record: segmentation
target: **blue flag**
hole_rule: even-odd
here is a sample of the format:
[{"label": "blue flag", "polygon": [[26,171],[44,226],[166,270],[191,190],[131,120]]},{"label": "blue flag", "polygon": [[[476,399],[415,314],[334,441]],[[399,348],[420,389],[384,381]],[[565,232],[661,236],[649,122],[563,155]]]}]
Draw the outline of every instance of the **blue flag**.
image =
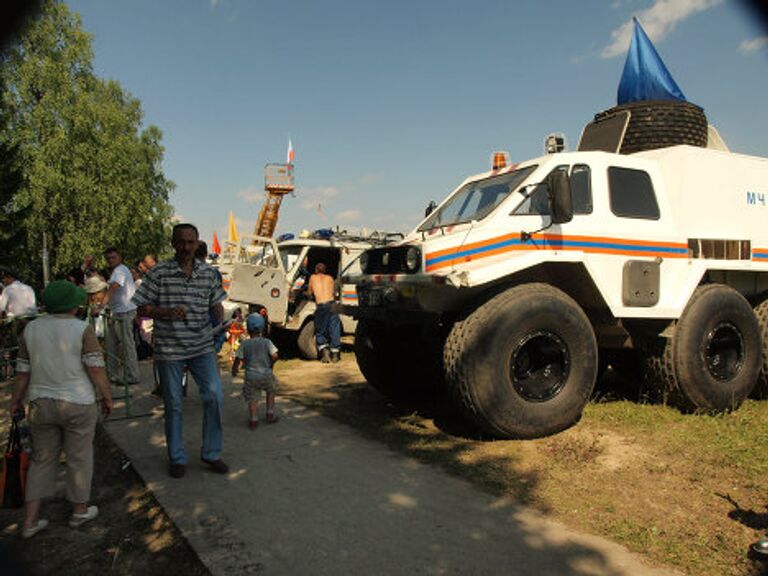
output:
[{"label": "blue flag", "polygon": [[618,89],[617,101],[619,105],[634,101],[653,100],[679,100],[686,101],[686,98],[666,67],[653,45],[636,18],[633,18],[634,24],[634,29],[621,80]]}]

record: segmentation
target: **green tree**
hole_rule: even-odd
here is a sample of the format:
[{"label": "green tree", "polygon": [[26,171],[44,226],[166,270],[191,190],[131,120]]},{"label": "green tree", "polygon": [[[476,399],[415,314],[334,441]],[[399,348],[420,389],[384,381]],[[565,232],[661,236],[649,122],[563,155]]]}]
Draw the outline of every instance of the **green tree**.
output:
[{"label": "green tree", "polygon": [[[17,264],[25,260],[26,248],[26,236],[23,225],[24,220],[30,210],[19,204],[15,198],[16,192],[20,189],[22,181],[22,173],[19,155],[18,147],[8,142],[0,141],[0,268],[11,268],[23,273],[28,273],[29,269],[24,269]],[[7,110],[0,103],[0,133],[4,130],[8,123],[8,117]],[[0,84],[0,94],[3,88]]]},{"label": "green tree", "polygon": [[7,112],[7,126],[0,125],[0,145],[15,151],[20,176],[11,205],[25,208],[23,220],[27,255],[39,262],[43,233],[47,235],[51,272],[56,274],[78,265],[86,254],[99,255],[107,245],[120,246],[128,257],[159,251],[166,245],[172,211],[167,199],[175,185],[164,177],[161,166],[163,154],[160,130],[153,125],[141,130],[142,113],[139,101],[125,92],[117,82],[98,79],[92,69],[91,36],[82,30],[80,18],[58,0],[44,0],[41,14],[1,56],[0,85],[7,87],[2,92],[2,109]]}]

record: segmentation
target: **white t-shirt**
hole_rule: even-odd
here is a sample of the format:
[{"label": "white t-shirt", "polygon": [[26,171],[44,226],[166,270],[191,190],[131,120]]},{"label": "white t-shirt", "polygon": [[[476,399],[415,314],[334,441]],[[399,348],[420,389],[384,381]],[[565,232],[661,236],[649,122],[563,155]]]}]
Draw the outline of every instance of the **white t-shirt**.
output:
[{"label": "white t-shirt", "polygon": [[37,313],[36,300],[34,290],[29,286],[16,280],[9,285],[5,286],[0,297],[0,310],[6,311],[8,317],[19,317],[27,315],[33,315]]},{"label": "white t-shirt", "polygon": [[123,264],[120,264],[114,268],[107,283],[111,286],[116,283],[119,287],[115,293],[110,296],[109,303],[110,310],[115,313],[125,313],[136,309],[136,306],[131,301],[136,289],[130,270]]},{"label": "white t-shirt", "polygon": [[17,360],[17,371],[30,373],[30,381],[26,397],[30,401],[40,398],[51,398],[79,404],[92,404],[95,400],[94,386],[89,377],[85,365],[104,366],[103,357],[94,336],[88,351],[84,341],[84,334],[88,324],[81,320],[65,315],[52,314],[37,318],[27,325],[23,334],[23,345]]}]

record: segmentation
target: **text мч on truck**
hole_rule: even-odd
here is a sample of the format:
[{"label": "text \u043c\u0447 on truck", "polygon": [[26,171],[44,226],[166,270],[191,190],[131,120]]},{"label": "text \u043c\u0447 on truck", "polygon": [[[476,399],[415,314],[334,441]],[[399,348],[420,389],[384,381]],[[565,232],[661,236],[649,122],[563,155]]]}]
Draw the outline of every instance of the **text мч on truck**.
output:
[{"label": "text \u043c\u0447 on truck", "polygon": [[551,154],[468,178],[398,245],[370,250],[361,256],[362,274],[346,279],[356,285],[358,295],[356,353],[359,366],[369,382],[389,395],[398,395],[428,380],[443,380],[458,409],[481,429],[502,437],[535,437],[557,432],[578,420],[596,381],[599,355],[630,349],[646,367],[646,378],[655,380],[678,405],[689,410],[723,411],[737,408],[768,369],[768,226],[768,163],[766,159],[682,144],[629,154],[586,151]]}]

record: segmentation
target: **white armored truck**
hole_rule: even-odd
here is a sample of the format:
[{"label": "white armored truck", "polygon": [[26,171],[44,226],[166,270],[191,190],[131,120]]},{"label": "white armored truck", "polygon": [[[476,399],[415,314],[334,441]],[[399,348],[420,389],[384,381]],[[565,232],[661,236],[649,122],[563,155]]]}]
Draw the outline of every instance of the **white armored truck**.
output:
[{"label": "white armored truck", "polygon": [[713,412],[736,409],[768,371],[768,160],[716,149],[685,145],[668,146],[626,154],[594,151],[582,144],[582,151],[554,153],[468,178],[397,245],[367,250],[361,257],[362,273],[346,279],[356,285],[358,304],[353,313],[358,319],[355,348],[358,364],[371,385],[394,397],[426,383],[444,382],[459,411],[482,430],[501,437],[531,438],[554,433],[576,423],[595,385],[599,358],[627,349],[643,361],[646,381],[659,383],[667,397],[685,410]]}]

